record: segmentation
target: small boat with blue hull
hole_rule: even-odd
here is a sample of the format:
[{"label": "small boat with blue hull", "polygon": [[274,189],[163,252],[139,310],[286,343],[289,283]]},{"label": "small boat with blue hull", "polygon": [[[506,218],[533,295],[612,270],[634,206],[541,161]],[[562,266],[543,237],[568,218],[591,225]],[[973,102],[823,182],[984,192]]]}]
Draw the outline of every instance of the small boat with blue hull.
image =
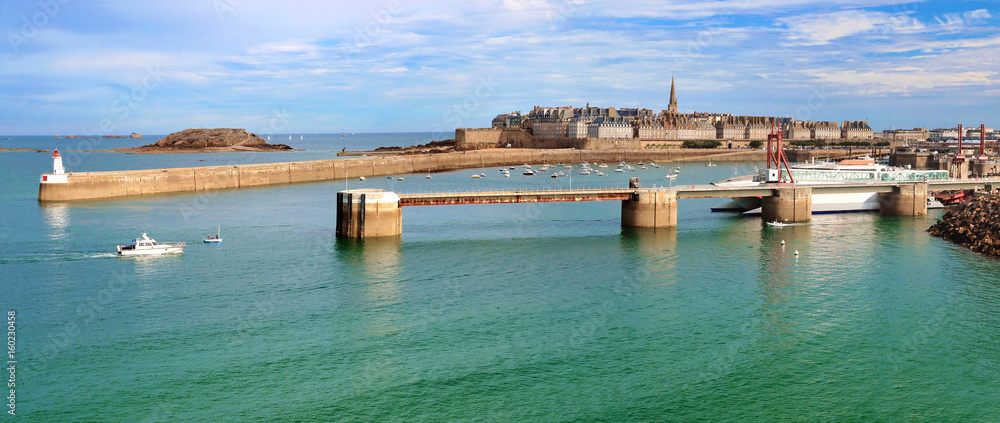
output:
[{"label": "small boat with blue hull", "polygon": [[221,225],[218,229],[217,235],[216,236],[212,236],[210,235],[205,238],[203,242],[205,243],[212,244],[218,244],[222,243],[223,239],[221,236]]}]

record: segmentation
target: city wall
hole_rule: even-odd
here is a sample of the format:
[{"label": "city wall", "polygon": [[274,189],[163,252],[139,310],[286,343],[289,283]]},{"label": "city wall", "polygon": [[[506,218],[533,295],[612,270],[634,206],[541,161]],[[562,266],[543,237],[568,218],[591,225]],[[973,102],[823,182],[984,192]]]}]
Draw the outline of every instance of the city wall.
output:
[{"label": "city wall", "polygon": [[666,161],[706,160],[708,156],[717,161],[761,161],[765,159],[764,150],[745,150],[741,151],[680,149],[674,150],[610,150],[594,151],[570,149],[493,149],[441,154],[409,155],[246,165],[98,172],[70,172],[66,184],[39,184],[38,201],[73,201],[251,187],[354,178],[428,173],[473,168],[506,166],[524,164],[554,163],[605,162],[613,165],[622,160],[632,162],[653,160]]}]

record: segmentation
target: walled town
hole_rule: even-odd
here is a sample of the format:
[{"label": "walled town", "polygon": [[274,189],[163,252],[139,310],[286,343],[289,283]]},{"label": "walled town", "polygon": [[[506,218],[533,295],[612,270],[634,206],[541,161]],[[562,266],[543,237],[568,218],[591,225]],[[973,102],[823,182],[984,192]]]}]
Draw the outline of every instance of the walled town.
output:
[{"label": "walled town", "polygon": [[[772,131],[780,131],[784,139],[790,141],[816,141],[829,144],[857,142],[899,145],[926,140],[954,140],[959,136],[957,128],[936,129],[930,130],[922,128],[890,130],[874,132],[867,121],[802,121],[790,117],[738,116],[727,113],[679,112],[675,85],[672,79],[669,106],[658,113],[646,108],[582,107],[535,107],[525,115],[519,111],[501,114],[494,118],[490,129],[460,129],[456,134],[456,140],[485,143],[489,141],[510,143],[514,146],[533,147],[619,148],[623,147],[680,146],[683,141],[719,141],[717,146],[725,148],[739,148],[758,145],[753,141],[764,141]],[[969,138],[979,138],[979,127],[961,134]],[[997,135],[993,128],[987,128],[986,139],[996,139]],[[534,138],[533,146],[522,140],[524,136]],[[611,143],[598,140],[618,140]]]}]

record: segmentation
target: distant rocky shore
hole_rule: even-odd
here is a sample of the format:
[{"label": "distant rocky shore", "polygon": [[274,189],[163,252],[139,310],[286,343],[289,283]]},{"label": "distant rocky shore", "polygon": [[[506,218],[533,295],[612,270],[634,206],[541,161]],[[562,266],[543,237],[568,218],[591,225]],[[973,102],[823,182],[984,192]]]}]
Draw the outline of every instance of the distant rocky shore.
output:
[{"label": "distant rocky shore", "polygon": [[964,246],[975,252],[994,258],[1000,258],[1000,199],[992,196],[975,196],[952,209],[944,214],[941,220],[928,229],[930,235],[942,238]]},{"label": "distant rocky shore", "polygon": [[52,151],[51,150],[39,149],[32,149],[18,148],[10,149],[4,148],[0,148],[0,152],[25,152],[48,153],[52,153]]}]

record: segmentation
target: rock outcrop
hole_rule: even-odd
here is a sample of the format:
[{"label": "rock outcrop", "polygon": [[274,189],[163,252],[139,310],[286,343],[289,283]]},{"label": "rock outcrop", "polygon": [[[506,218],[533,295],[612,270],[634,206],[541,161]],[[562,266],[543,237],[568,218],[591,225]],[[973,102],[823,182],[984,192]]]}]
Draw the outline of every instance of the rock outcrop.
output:
[{"label": "rock outcrop", "polygon": [[173,133],[155,143],[140,148],[181,149],[212,149],[257,150],[289,150],[293,148],[283,144],[269,144],[262,138],[243,129],[224,128],[204,129],[188,129]]},{"label": "rock outcrop", "polygon": [[977,253],[996,258],[1000,258],[1000,199],[992,197],[976,196],[964,202],[945,213],[941,220],[928,229],[930,235],[946,239],[969,248]]}]

